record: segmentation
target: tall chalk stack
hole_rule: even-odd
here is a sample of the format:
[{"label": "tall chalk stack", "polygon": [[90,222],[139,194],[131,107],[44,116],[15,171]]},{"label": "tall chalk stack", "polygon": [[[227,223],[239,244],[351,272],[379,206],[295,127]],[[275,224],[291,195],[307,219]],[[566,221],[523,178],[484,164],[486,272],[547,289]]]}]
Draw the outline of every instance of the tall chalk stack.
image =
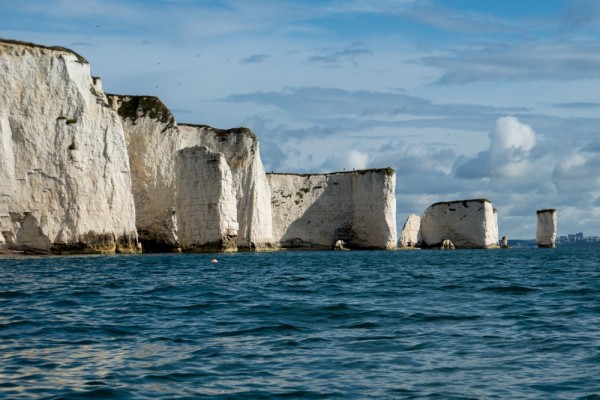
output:
[{"label": "tall chalk stack", "polygon": [[539,248],[556,248],[557,217],[557,213],[556,209],[542,209],[537,211],[537,226],[536,239]]}]

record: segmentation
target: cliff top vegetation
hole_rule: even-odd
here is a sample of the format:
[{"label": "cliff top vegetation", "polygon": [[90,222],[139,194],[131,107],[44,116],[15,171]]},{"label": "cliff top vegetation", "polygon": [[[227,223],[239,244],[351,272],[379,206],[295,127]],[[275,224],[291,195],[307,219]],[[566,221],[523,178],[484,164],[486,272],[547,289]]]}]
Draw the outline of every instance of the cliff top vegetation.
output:
[{"label": "cliff top vegetation", "polygon": [[17,45],[34,48],[62,52],[68,53],[73,55],[77,57],[78,62],[85,64],[89,64],[89,62],[82,56],[74,51],[70,49],[58,46],[46,46],[22,41],[7,39],[0,38],[0,44]]},{"label": "cliff top vegetation", "polygon": [[320,176],[342,175],[347,174],[358,174],[363,175],[369,173],[376,173],[385,172],[387,176],[392,176],[395,172],[394,168],[389,167],[384,168],[380,168],[366,169],[347,171],[339,171],[328,173],[313,173],[309,174],[291,173],[285,173],[275,172],[267,173],[267,175],[287,175],[303,177]]},{"label": "cliff top vegetation", "polygon": [[557,211],[557,210],[553,208],[548,208],[550,209],[543,209],[537,210],[536,214],[547,213],[553,213]]},{"label": "cliff top vegetation", "polygon": [[486,202],[490,203],[492,202],[487,199],[482,198],[480,199],[473,199],[459,200],[451,201],[437,202],[431,205],[430,207],[432,207],[442,205],[455,205],[461,203],[464,207],[468,207],[468,203],[471,202],[477,202],[482,203],[482,204]]},{"label": "cliff top vegetation", "polygon": [[125,119],[131,119],[133,122],[142,116],[151,118],[161,122],[171,124],[175,123],[174,117],[166,105],[156,96],[146,96],[142,95],[138,96],[111,94],[106,94],[110,98],[115,98],[119,100],[118,108],[118,112],[121,117]]},{"label": "cliff top vegetation", "polygon": [[254,132],[250,129],[246,127],[239,127],[227,129],[221,129],[212,127],[207,125],[201,124],[180,123],[179,126],[185,126],[197,128],[203,128],[215,133],[216,137],[217,136],[244,135],[249,137],[254,140],[257,140],[257,137]]}]

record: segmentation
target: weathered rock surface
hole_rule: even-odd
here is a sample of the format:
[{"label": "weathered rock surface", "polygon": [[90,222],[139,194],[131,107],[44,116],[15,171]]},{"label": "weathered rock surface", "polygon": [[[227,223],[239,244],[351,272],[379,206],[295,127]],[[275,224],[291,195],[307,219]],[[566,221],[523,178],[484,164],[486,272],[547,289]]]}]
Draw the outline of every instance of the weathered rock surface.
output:
[{"label": "weathered rock surface", "polygon": [[[228,183],[235,196],[235,215],[238,226],[235,237],[237,247],[243,249],[262,249],[272,247],[270,191],[260,157],[258,140],[250,130],[245,128],[222,130],[203,125],[177,124],[168,108],[155,97],[139,96],[109,95],[113,105],[121,117],[126,135],[131,166],[134,198],[136,203],[138,233],[146,251],[162,251],[181,247],[184,251],[189,250],[184,243],[194,243],[193,250],[199,250],[202,245],[196,240],[190,242],[179,237],[181,223],[203,225],[214,222],[200,219],[205,215],[201,213],[191,214],[196,220],[182,222],[175,206],[186,202],[178,193],[176,165],[180,150],[204,145],[211,151],[221,153],[229,168],[231,179]],[[203,175],[203,185],[220,186],[223,177],[207,163],[207,171],[216,172],[211,181],[207,175]],[[226,243],[225,248],[231,248],[231,236],[225,236],[206,243],[206,250],[214,249],[215,243],[221,242]],[[190,193],[201,189],[181,188],[183,192]],[[181,182],[192,183],[186,176]],[[203,187],[207,190],[212,191],[208,186]]]},{"label": "weathered rock surface", "polygon": [[537,223],[536,240],[540,248],[556,248],[557,218],[557,213],[556,209],[542,209],[537,211]]},{"label": "weathered rock surface", "polygon": [[66,49],[46,47],[11,41],[0,41],[0,156],[0,245],[12,248],[28,248],[58,252],[138,252],[134,204],[131,189],[130,171],[124,136],[119,116],[109,106],[99,80],[91,77],[89,64],[80,56]]},{"label": "weathered rock surface", "polygon": [[178,152],[177,165],[177,192],[176,211],[178,223],[178,232],[182,248],[186,250],[207,251],[237,251],[236,239],[238,235],[237,208],[237,202],[232,174],[225,157],[222,153],[209,150],[207,146],[196,146],[189,148],[184,148]]},{"label": "weathered rock surface", "polygon": [[473,200],[467,200],[436,203],[426,209],[421,218],[421,236],[424,247],[441,247],[444,240],[448,239],[458,248],[498,248],[498,235],[497,214],[489,201],[484,199],[477,199]]},{"label": "weathered rock surface", "polygon": [[[136,203],[138,229],[144,243],[154,242],[157,247],[181,246],[182,250],[221,249],[266,249],[276,247],[332,248],[336,240],[344,240],[353,248],[394,248],[388,241],[396,238],[395,223],[395,176],[391,170],[363,171],[325,175],[311,175],[315,191],[308,194],[295,179],[296,175],[281,175],[283,179],[273,178],[267,179],[260,157],[258,139],[248,128],[221,130],[202,125],[176,124],[167,109],[157,99],[139,98],[128,96],[114,96],[115,107],[123,119],[132,167],[133,190]],[[222,188],[229,185],[235,199],[235,219],[231,216],[217,218],[214,214],[207,220],[208,212],[189,208],[198,199],[213,205],[231,201],[229,197],[224,197],[219,201],[214,195],[229,196],[230,192]],[[290,190],[306,197],[297,203],[290,200],[292,206],[283,214],[274,214],[272,206],[276,203],[278,196],[272,196],[272,184],[280,190]],[[307,221],[319,207],[324,207],[322,226],[302,233],[300,218]],[[189,155],[182,150],[205,146],[208,151],[193,166],[188,156],[199,156],[201,150],[197,149]],[[221,153],[218,163],[225,162],[228,167],[212,168],[208,158],[217,156],[211,153]],[[229,222],[210,231],[199,227],[228,219]],[[319,198],[329,179],[334,176],[337,180],[327,191],[327,196]],[[200,188],[188,186],[201,185],[202,190],[209,190],[210,202],[199,193]],[[178,157],[184,157],[186,161],[179,160],[181,167],[175,168]],[[194,180],[188,171],[194,171],[200,177]],[[286,202],[288,198],[281,195],[280,202]],[[206,171],[202,171],[201,163],[206,163]],[[196,227],[195,233],[187,227]],[[185,211],[179,208],[188,205]],[[307,214],[308,208],[316,203]]]},{"label": "weathered rock surface", "polygon": [[[68,50],[0,40],[0,227],[0,248],[31,249],[40,252],[139,252],[138,233],[145,251],[187,251],[253,249],[288,247],[332,248],[336,241],[345,242],[352,248],[396,248],[394,174],[391,169],[361,171],[309,176],[306,183],[296,175],[274,175],[269,183],[260,159],[258,139],[250,130],[243,128],[223,130],[197,125],[178,125],[172,114],[158,98],[147,96],[104,95],[99,78],[92,78],[87,60]],[[273,214],[272,205],[290,203],[288,208]],[[272,196],[271,184],[280,192]]]},{"label": "weathered rock surface", "polygon": [[232,189],[235,195],[237,215],[237,220],[239,227],[237,238],[237,246],[242,249],[260,250],[272,247],[273,238],[272,231],[271,192],[260,156],[258,139],[251,130],[244,128],[239,128],[223,130],[201,125],[180,124],[179,128],[182,135],[182,146],[187,147],[201,145],[207,146],[210,150],[223,154],[231,171],[232,181]]},{"label": "weathered rock surface", "polygon": [[298,174],[267,174],[272,193],[273,219],[273,237],[278,247],[289,248],[316,248],[331,249],[338,239],[344,241],[349,249],[358,248],[391,249],[396,247],[397,238],[396,229],[395,172],[389,168],[382,169],[335,173],[302,175]]},{"label": "weathered rock surface", "polygon": [[421,232],[420,234],[421,217],[415,214],[410,214],[405,222],[400,236],[399,245],[400,248],[413,248],[417,246],[421,243]]},{"label": "weathered rock surface", "polygon": [[177,153],[182,147],[181,135],[171,112],[158,98],[149,96],[132,96],[108,95],[111,105],[120,115],[125,135],[131,171],[132,188],[136,211],[136,226],[144,252],[167,251],[177,251],[180,247],[178,235],[176,212],[176,163]]},{"label": "weathered rock surface", "polygon": [[447,250],[452,250],[456,248],[452,241],[448,239],[445,239],[442,243],[442,245],[440,249]]}]

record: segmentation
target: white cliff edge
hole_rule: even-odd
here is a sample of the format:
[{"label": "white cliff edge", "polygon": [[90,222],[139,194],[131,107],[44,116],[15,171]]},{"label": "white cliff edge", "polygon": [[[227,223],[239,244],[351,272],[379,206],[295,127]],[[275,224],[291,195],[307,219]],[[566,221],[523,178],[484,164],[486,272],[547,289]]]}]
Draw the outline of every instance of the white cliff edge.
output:
[{"label": "white cliff edge", "polygon": [[498,248],[498,228],[496,211],[488,200],[481,199],[465,200],[436,203],[427,208],[421,218],[421,237],[424,247],[437,248],[441,247],[445,240],[450,240],[456,248]]},{"label": "white cliff edge", "polygon": [[92,78],[88,62],[70,50],[2,40],[0,44],[0,160],[0,246],[4,248],[64,253],[77,252],[138,252],[135,222],[135,210],[131,188],[130,171],[124,136],[119,116],[110,108],[98,78]]},{"label": "white cliff edge", "polygon": [[[184,251],[206,251],[261,250],[281,248],[332,248],[337,240],[347,241],[352,248],[394,248],[389,241],[396,238],[395,223],[395,176],[390,169],[391,177],[382,172],[376,173],[360,171],[336,174],[341,176],[333,187],[339,184],[340,198],[329,194],[319,201],[317,206],[326,201],[334,205],[323,209],[327,219],[322,229],[310,229],[309,233],[297,234],[293,231],[301,223],[293,219],[309,219],[312,212],[302,207],[312,203],[302,184],[286,178],[284,185],[291,184],[290,190],[307,197],[301,202],[296,203],[284,214],[277,213],[274,207],[278,196],[272,195],[273,185],[279,189],[280,180],[267,179],[260,157],[258,138],[249,129],[241,128],[222,130],[203,125],[177,124],[168,110],[158,99],[145,96],[109,95],[123,120],[132,168],[133,191],[136,203],[138,230],[146,251],[180,248]],[[206,207],[194,203],[207,201],[207,196],[211,197],[210,203],[214,210],[223,202],[227,203],[228,215],[219,217],[208,212]],[[319,184],[315,184],[314,201],[320,196]],[[328,175],[310,175],[321,182]],[[231,220],[227,228],[220,225],[226,218]],[[235,201],[231,209],[231,192]],[[207,229],[207,224],[220,226]],[[292,173],[280,177],[294,177]],[[293,230],[285,233],[293,223]],[[194,163],[190,157],[199,157]],[[218,162],[221,168],[212,168]]]}]

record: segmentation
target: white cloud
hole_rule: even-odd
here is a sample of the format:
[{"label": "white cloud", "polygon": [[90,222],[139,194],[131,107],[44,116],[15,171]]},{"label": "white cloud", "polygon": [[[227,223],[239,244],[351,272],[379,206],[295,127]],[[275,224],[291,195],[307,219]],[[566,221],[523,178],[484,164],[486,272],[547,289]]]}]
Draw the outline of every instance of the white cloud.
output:
[{"label": "white cloud", "polygon": [[534,40],[514,42],[476,43],[471,43],[456,49],[447,49],[444,54],[419,58],[416,62],[432,67],[439,68],[443,73],[434,83],[442,85],[462,84],[485,81],[525,81],[548,80],[568,80],[597,79],[600,66],[600,43],[595,39],[563,39],[550,41],[546,40]]},{"label": "white cloud", "polygon": [[594,193],[600,194],[600,175],[597,174],[600,167],[600,159],[596,153],[588,153],[579,149],[574,149],[571,153],[566,155],[558,161],[552,173],[552,178],[561,191],[573,194],[579,193],[591,200]]},{"label": "white cloud", "polygon": [[518,177],[526,174],[532,165],[532,158],[530,154],[536,143],[536,135],[534,131],[529,125],[521,123],[517,118],[509,116],[498,118],[494,130],[489,133],[490,147],[480,153],[474,158],[460,158],[455,165],[455,173],[457,177],[464,178],[505,177]]},{"label": "white cloud", "polygon": [[369,160],[369,155],[365,152],[354,149],[352,149],[345,151],[335,151],[329,156],[323,165],[323,170],[336,171],[347,170],[345,171],[364,169],[368,168]]},{"label": "white cloud", "polygon": [[496,129],[490,133],[490,138],[491,142],[490,151],[500,153],[508,150],[519,149],[526,151],[531,150],[536,143],[536,135],[533,129],[529,126],[520,122],[516,117],[508,116],[499,118],[496,122]]}]

